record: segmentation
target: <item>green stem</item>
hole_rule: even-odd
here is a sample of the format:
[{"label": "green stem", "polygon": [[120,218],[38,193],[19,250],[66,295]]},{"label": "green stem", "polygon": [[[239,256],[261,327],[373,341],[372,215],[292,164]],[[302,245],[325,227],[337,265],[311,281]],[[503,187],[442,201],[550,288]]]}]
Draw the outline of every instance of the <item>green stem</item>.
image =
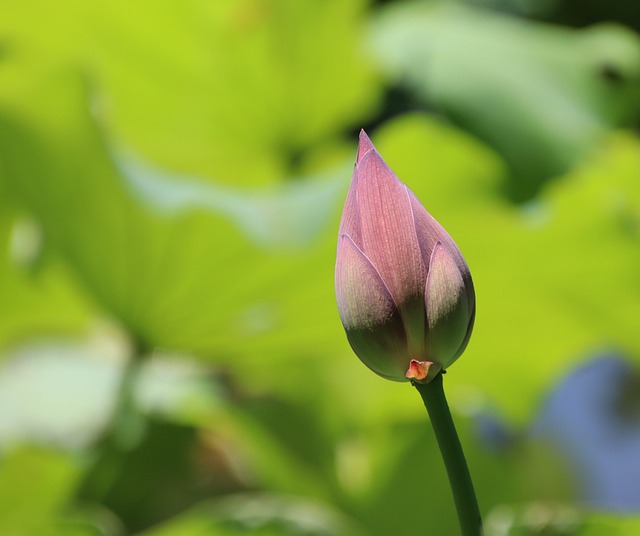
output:
[{"label": "green stem", "polygon": [[444,391],[442,374],[438,374],[429,384],[413,383],[421,396],[429,415],[444,462],[452,490],[462,536],[482,536],[482,522],[477,501],[468,467],[446,399]]},{"label": "green stem", "polygon": [[123,455],[139,437],[139,433],[143,424],[143,418],[136,408],[134,398],[134,388],[142,366],[145,353],[141,351],[134,351],[129,357],[123,369],[115,397],[115,401],[109,424],[94,446],[95,459],[87,472],[78,492],[78,496],[87,499],[101,501],[106,496],[117,478],[122,465]]}]

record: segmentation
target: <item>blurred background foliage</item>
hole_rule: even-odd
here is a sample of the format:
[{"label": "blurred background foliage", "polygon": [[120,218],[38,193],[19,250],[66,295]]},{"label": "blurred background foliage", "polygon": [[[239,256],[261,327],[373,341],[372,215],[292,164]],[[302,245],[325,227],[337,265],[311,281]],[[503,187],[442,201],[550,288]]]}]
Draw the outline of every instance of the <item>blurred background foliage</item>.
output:
[{"label": "blurred background foliage", "polygon": [[539,535],[624,536],[640,532],[640,139],[640,8],[625,0],[604,2],[501,0],[367,2],[363,0],[251,0],[87,3],[76,0],[8,2],[0,0],[0,534],[11,536],[292,536],[456,534],[455,516],[442,464],[420,399],[409,386],[383,381],[365,369],[350,350],[337,315],[332,288],[337,225],[355,157],[357,131],[364,126],[389,164],[455,238],[469,262],[478,292],[478,323],[465,357],[447,374],[447,388],[469,459],[489,536]]}]

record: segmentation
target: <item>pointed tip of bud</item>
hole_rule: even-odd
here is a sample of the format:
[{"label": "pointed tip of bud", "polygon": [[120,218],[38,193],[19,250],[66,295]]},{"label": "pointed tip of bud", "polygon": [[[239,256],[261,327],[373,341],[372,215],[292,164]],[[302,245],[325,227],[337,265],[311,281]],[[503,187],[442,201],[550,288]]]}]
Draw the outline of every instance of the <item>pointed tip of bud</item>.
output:
[{"label": "pointed tip of bud", "polygon": [[370,139],[364,130],[365,129],[361,129],[359,137],[359,142],[357,155],[356,162],[357,165],[363,157],[371,150],[375,150],[374,146]]},{"label": "pointed tip of bud", "polygon": [[409,368],[406,373],[405,377],[410,380],[421,381],[426,379],[429,375],[429,371],[431,367],[434,363],[429,361],[418,361],[412,359],[410,362]]}]

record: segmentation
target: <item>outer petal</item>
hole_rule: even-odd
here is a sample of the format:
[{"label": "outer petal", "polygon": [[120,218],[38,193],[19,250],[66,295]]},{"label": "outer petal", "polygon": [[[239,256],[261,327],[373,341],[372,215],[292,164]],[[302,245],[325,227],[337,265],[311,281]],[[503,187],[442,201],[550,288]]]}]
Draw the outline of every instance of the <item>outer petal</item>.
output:
[{"label": "outer petal", "polygon": [[431,256],[436,243],[439,242],[449,251],[455,262],[462,276],[464,282],[468,305],[468,312],[470,316],[475,313],[475,295],[474,288],[470,272],[466,262],[455,242],[438,221],[425,209],[412,191],[407,188],[411,202],[415,223],[418,240],[425,264],[428,271]]},{"label": "outer petal", "polygon": [[445,368],[450,365],[457,356],[463,342],[467,336],[470,320],[469,307],[462,275],[454,258],[449,251],[441,242],[437,242],[433,250],[430,260],[430,267],[425,290],[425,303],[428,327],[426,338],[427,355],[429,359],[438,362]]},{"label": "outer petal", "polygon": [[[360,217],[357,199],[357,192],[358,176],[355,170],[352,179],[343,210],[339,231],[339,236],[346,234],[353,240],[358,247],[362,247],[360,224]],[[356,162],[356,166],[363,156],[368,152],[375,149],[371,141],[363,129],[361,131]]]},{"label": "outer petal", "polygon": [[356,161],[357,165],[367,152],[371,150],[375,150],[374,146],[370,139],[364,130],[362,129],[359,136],[359,142]]},{"label": "outer petal", "polygon": [[460,346],[450,362],[449,365],[459,358],[466,348],[470,339],[473,329],[475,321],[475,302],[474,307],[469,321],[466,334]]},{"label": "outer petal", "polygon": [[424,339],[424,288],[426,277],[426,271],[416,233],[409,195],[405,187],[395,176],[375,150],[370,150],[361,159],[356,167],[355,173],[358,181],[356,190],[361,224],[362,244],[361,249],[371,261],[385,283],[404,320],[412,358],[422,359]]},{"label": "outer petal", "polygon": [[397,308],[383,281],[371,263],[348,235],[341,235],[339,239],[335,278],[336,294],[340,316],[352,348],[365,365],[383,377],[398,381],[406,381],[405,376],[409,361],[403,325]]},{"label": "outer petal", "polygon": [[362,247],[360,215],[357,200],[357,190],[358,178],[355,170],[352,180],[345,202],[340,223],[339,232],[339,237],[345,234],[349,236],[358,247]]}]

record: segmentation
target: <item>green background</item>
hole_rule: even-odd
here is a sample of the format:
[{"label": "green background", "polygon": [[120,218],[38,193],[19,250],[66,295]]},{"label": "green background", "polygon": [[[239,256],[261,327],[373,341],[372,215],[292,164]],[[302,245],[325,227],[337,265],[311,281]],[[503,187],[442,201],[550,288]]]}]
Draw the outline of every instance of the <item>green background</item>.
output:
[{"label": "green background", "polygon": [[[371,373],[352,355],[337,314],[332,283],[338,224],[355,157],[358,129],[365,127],[385,160],[454,238],[468,261],[477,290],[477,321],[469,348],[446,376],[446,388],[467,453],[489,536],[541,534],[630,535],[640,531],[640,522],[584,503],[580,477],[568,456],[528,431],[550,390],[594,353],[612,347],[634,364],[640,357],[640,139],[640,14],[622,3],[530,2],[368,2],[361,0],[84,1],[0,1],[0,535],[62,536],[393,535],[456,534],[455,513],[434,438],[418,394],[406,384],[387,382]],[[477,431],[480,417],[494,414],[511,434],[504,444],[487,443]],[[625,405],[638,405],[637,388]]]}]

